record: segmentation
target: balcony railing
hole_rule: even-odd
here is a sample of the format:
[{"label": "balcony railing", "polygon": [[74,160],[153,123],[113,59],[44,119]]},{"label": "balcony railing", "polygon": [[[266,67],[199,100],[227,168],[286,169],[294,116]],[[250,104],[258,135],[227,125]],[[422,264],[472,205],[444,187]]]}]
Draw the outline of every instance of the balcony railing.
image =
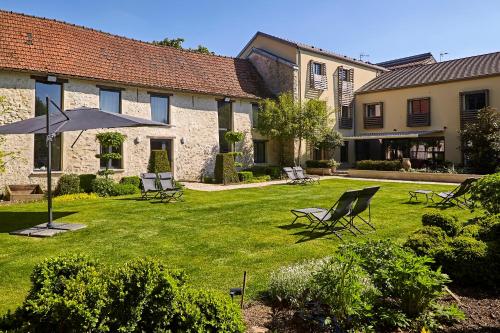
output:
[{"label": "balcony railing", "polygon": [[430,113],[417,113],[415,114],[407,114],[407,126],[409,127],[413,127],[430,126]]},{"label": "balcony railing", "polygon": [[372,128],[382,128],[383,126],[383,116],[369,117],[364,116],[364,127],[365,129]]}]

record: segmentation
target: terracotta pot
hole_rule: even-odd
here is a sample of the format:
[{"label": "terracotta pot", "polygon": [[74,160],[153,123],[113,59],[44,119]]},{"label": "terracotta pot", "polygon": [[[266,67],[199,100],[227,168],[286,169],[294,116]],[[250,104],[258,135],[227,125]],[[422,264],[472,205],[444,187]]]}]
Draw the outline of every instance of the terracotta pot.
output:
[{"label": "terracotta pot", "polygon": [[402,167],[406,170],[412,169],[411,168],[411,162],[409,158],[403,158],[402,163]]}]

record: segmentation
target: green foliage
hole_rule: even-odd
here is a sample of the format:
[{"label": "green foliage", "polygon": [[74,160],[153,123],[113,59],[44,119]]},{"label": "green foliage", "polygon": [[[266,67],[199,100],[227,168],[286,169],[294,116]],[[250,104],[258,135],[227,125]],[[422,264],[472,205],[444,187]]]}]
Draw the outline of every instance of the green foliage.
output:
[{"label": "green foliage", "polygon": [[98,177],[94,174],[81,174],[80,176],[79,174],[80,182],[80,188],[83,192],[90,193],[93,191],[92,188],[92,181]]},{"label": "green foliage", "polygon": [[313,274],[313,292],[316,298],[329,309],[330,322],[341,329],[362,328],[363,326],[362,322],[367,320],[371,316],[371,312],[374,300],[378,293],[372,284],[368,275],[358,264],[359,259],[351,253],[346,254],[338,254],[333,258],[329,260]]},{"label": "green foliage", "polygon": [[410,235],[404,244],[404,247],[409,248],[414,251],[418,255],[431,255],[434,249],[439,246],[443,245],[447,239],[445,231],[438,227],[434,226],[427,226],[423,228],[416,231]]},{"label": "green foliage", "polygon": [[[120,148],[126,138],[126,136],[118,132],[104,132],[96,134],[96,140],[99,141],[101,147],[105,147]],[[109,175],[114,173],[114,171],[110,170],[108,165],[111,160],[120,160],[122,157],[120,153],[112,152],[104,152],[100,154],[96,154],[96,158],[97,158],[106,162],[105,170],[99,171],[99,174],[105,176],[107,179]]]},{"label": "green foliage", "polygon": [[244,138],[244,134],[243,132],[233,131],[227,131],[224,135],[225,140],[231,144],[238,143],[236,142],[241,142]]},{"label": "green foliage", "polygon": [[479,225],[475,224],[469,224],[471,225],[467,225],[462,228],[459,235],[462,236],[472,237],[472,238],[480,240],[478,239],[482,238],[480,236],[481,228]]},{"label": "green foliage", "polygon": [[101,198],[97,194],[93,193],[87,193],[83,192],[81,193],[62,195],[58,196],[53,199],[54,202],[62,203],[67,202],[77,201],[88,200],[93,200]]},{"label": "green foliage", "polygon": [[139,193],[140,191],[139,187],[133,184],[129,184],[115,183],[112,191],[109,195],[113,196],[130,195]]},{"label": "green foliage", "polygon": [[324,149],[329,152],[330,152],[330,158],[333,158],[333,154],[336,149],[344,145],[344,139],[341,133],[333,129],[329,130],[331,131],[327,131],[322,140],[318,145],[319,147]]},{"label": "green foliage", "polygon": [[422,216],[422,224],[425,226],[433,226],[441,228],[447,235],[452,237],[457,235],[461,229],[462,225],[455,216],[449,216],[437,212],[433,213],[427,213]]},{"label": "green foliage", "polygon": [[219,183],[225,184],[238,183],[239,181],[238,175],[235,167],[235,163],[234,158],[231,154],[225,153],[220,153],[216,155],[216,160],[214,174],[216,182]]},{"label": "green foliage", "polygon": [[494,242],[500,242],[500,213],[495,215],[487,215],[479,217],[476,222],[479,227],[479,232],[478,230],[479,237],[482,241],[489,242],[493,241]]},{"label": "green foliage", "polygon": [[250,171],[253,173],[254,177],[257,177],[266,175],[270,176],[271,179],[280,179],[281,177],[281,168],[278,166],[259,166],[255,165],[245,170],[246,171]]},{"label": "green foliage", "polygon": [[[160,41],[153,41],[152,44],[160,46],[166,46],[173,47],[179,49],[184,49],[182,45],[185,40],[182,38],[178,38],[172,39],[166,38]],[[206,47],[201,45],[197,45],[199,46],[195,49],[190,48],[186,49],[186,50],[198,53],[207,54],[215,54]]]},{"label": "green foliage", "polygon": [[97,178],[92,181],[92,192],[93,192],[100,196],[104,197],[113,195],[116,183],[112,179],[102,178]]},{"label": "green foliage", "polygon": [[484,209],[491,214],[500,214],[500,172],[486,176],[484,176],[474,183],[471,188],[472,200],[480,202]]},{"label": "green foliage", "polygon": [[356,161],[356,168],[362,170],[370,170],[391,171],[397,171],[401,169],[402,168],[401,161],[397,160],[364,160],[360,161]]},{"label": "green foliage", "polygon": [[500,164],[500,112],[494,108],[488,107],[479,111],[477,121],[467,123],[464,128],[460,132],[461,138],[464,143],[461,147],[462,152],[465,156],[470,166],[474,168],[476,172],[485,173],[494,173]]},{"label": "green foliage", "polygon": [[217,294],[211,291],[197,290],[189,288],[183,288],[174,320],[175,325],[174,332],[223,332],[234,333],[245,332],[245,327],[240,313],[235,304],[230,301],[227,296]]},{"label": "green foliage", "polygon": [[150,158],[148,166],[148,172],[153,173],[170,172],[171,168],[170,163],[168,157],[168,152],[165,150],[152,150],[150,156]]},{"label": "green foliage", "polygon": [[239,171],[238,174],[239,180],[243,182],[247,181],[251,181],[253,178],[253,173],[250,171]]},{"label": "green foliage", "polygon": [[339,166],[339,162],[338,164],[334,159],[329,159],[331,160],[308,160],[305,162],[307,168],[333,168]]},{"label": "green foliage", "polygon": [[140,177],[136,176],[127,176],[129,177],[125,177],[121,178],[120,183],[121,184],[129,184],[135,186],[136,188],[140,188],[141,184],[141,180]]},{"label": "green foliage", "polygon": [[105,267],[83,256],[67,256],[48,259],[34,267],[32,278],[32,287],[22,306],[13,313],[7,314],[0,323],[0,330],[17,331],[54,332],[244,332],[244,327],[239,310],[228,299],[209,292],[195,290],[185,286],[186,276],[182,271],[170,270],[158,261],[146,259],[138,259],[117,268]]},{"label": "green foliage", "polygon": [[55,192],[58,195],[62,195],[79,193],[81,192],[80,183],[80,179],[78,175],[74,174],[64,174],[59,178],[57,186]]},{"label": "green foliage", "polygon": [[259,132],[268,137],[276,139],[280,144],[280,156],[283,164],[284,156],[283,146],[286,141],[293,140],[299,140],[299,145],[297,156],[299,166],[300,164],[302,139],[305,139],[314,144],[322,141],[329,130],[328,121],[329,111],[325,102],[314,99],[309,99],[303,103],[301,103],[295,99],[292,93],[282,93],[275,99],[266,99],[261,102],[259,111],[257,128]]}]

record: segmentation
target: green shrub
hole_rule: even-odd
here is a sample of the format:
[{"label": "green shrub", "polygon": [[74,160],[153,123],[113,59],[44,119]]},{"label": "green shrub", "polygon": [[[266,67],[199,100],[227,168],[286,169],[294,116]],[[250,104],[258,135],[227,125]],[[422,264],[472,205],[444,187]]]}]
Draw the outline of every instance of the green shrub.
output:
[{"label": "green shrub", "polygon": [[479,238],[484,241],[493,241],[500,242],[500,213],[495,215],[489,215],[483,216],[478,218],[477,224],[479,227]]},{"label": "green shrub", "polygon": [[304,307],[306,303],[312,300],[311,287],[313,274],[318,270],[326,263],[327,259],[319,259],[317,260],[311,260],[289,266],[285,266],[271,273],[268,291],[271,300],[275,306],[282,307],[286,307],[299,308]]},{"label": "green shrub", "polygon": [[76,194],[71,194],[58,196],[54,198],[54,202],[67,202],[85,200],[94,200],[99,198],[98,194],[92,193],[78,193]]},{"label": "green shrub", "polygon": [[437,247],[442,245],[446,241],[447,237],[446,233],[441,228],[434,226],[427,226],[423,228],[416,231],[410,235],[404,244],[404,247],[412,249],[417,255],[431,255],[433,250]]},{"label": "green shrub", "polygon": [[479,225],[475,224],[471,224],[463,227],[459,235],[462,236],[471,237],[475,239],[480,239],[480,234],[481,228]]},{"label": "green shrub", "polygon": [[433,226],[438,227],[445,231],[447,235],[452,237],[457,235],[461,229],[462,225],[457,218],[439,213],[427,213],[422,216],[422,224],[425,226]]},{"label": "green shrub", "polygon": [[113,179],[101,178],[97,178],[92,181],[92,192],[96,193],[98,195],[103,197],[107,196],[111,196],[113,195],[116,184]]},{"label": "green shrub", "polygon": [[245,327],[239,310],[236,305],[231,302],[227,296],[219,295],[210,291],[204,291],[188,288],[184,288],[181,293],[174,320],[172,330],[175,332],[216,332],[241,333],[245,332]]},{"label": "green shrub", "polygon": [[253,178],[253,173],[250,171],[239,171],[238,174],[239,180],[243,182],[247,181],[251,181]]},{"label": "green shrub", "polygon": [[177,307],[177,298],[179,286],[183,284],[184,280],[178,276],[172,276],[167,268],[157,261],[139,259],[126,264],[113,273],[110,279],[108,288],[110,301],[108,306],[109,312],[109,327],[111,332],[160,332],[167,331],[172,323]]},{"label": "green shrub", "polygon": [[268,175],[273,179],[280,179],[281,177],[281,168],[278,166],[261,166],[255,165],[250,168],[249,168],[244,171],[250,171],[253,173],[254,177],[265,176],[263,175]]},{"label": "green shrub", "polygon": [[58,195],[74,194],[79,193],[81,192],[80,185],[80,179],[78,175],[74,174],[65,174],[60,177],[60,178],[57,185],[55,193]]},{"label": "green shrub", "polygon": [[486,243],[467,236],[459,236],[449,240],[444,246],[437,248],[435,253],[436,263],[442,266],[443,271],[447,273],[455,283],[462,285],[476,285],[482,283],[491,284],[489,276],[490,269],[488,261],[488,248]]},{"label": "green shrub", "polygon": [[307,168],[331,168],[336,167],[339,165],[335,160],[331,159],[332,160],[307,160],[305,163]]},{"label": "green shrub", "polygon": [[357,257],[351,253],[339,254],[328,260],[313,274],[312,287],[315,298],[328,308],[329,322],[331,322],[335,328],[344,330],[355,328],[362,328],[363,324],[371,315],[371,310],[375,298],[378,292],[372,284],[370,278],[364,270],[359,266]]},{"label": "green shrub", "polygon": [[136,194],[140,192],[140,189],[136,186],[134,184],[130,184],[114,183],[113,186],[112,192],[108,194],[111,196],[118,196]]},{"label": "green shrub", "polygon": [[485,176],[481,178],[476,182],[473,185],[471,189],[472,197],[473,200],[480,202],[484,209],[491,214],[500,214],[500,172]]},{"label": "green shrub", "polygon": [[220,153],[216,155],[216,160],[214,173],[215,179],[217,183],[227,184],[240,182],[236,171],[234,158],[231,154],[227,153]]},{"label": "green shrub", "polygon": [[83,192],[90,193],[92,192],[92,181],[98,177],[94,174],[81,174],[80,176],[79,174],[80,182],[80,187]]},{"label": "green shrub", "polygon": [[150,154],[150,157],[148,167],[148,172],[152,173],[169,172],[171,171],[171,168],[170,163],[168,158],[168,154],[166,150],[152,150]]},{"label": "green shrub", "polygon": [[127,176],[129,177],[125,177],[121,178],[120,183],[121,184],[130,184],[136,187],[136,188],[140,188],[141,184],[141,180],[140,177],[136,176]]},{"label": "green shrub", "polygon": [[401,161],[397,160],[364,160],[356,162],[356,168],[362,170],[371,170],[392,171],[397,171],[401,169],[402,167]]}]

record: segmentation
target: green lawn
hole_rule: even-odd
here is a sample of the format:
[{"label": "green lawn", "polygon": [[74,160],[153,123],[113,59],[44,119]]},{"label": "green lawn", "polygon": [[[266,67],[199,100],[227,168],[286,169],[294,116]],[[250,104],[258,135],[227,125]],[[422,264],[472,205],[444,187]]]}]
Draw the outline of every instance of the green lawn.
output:
[{"label": "green lawn", "polygon": [[[240,285],[243,271],[248,270],[248,291],[250,296],[254,296],[265,288],[270,271],[280,266],[305,259],[328,256],[341,242],[333,236],[302,241],[307,234],[303,224],[290,226],[291,216],[289,209],[313,206],[330,206],[343,191],[377,184],[383,186],[372,201],[372,218],[378,230],[361,237],[346,235],[345,240],[361,240],[369,238],[390,238],[403,241],[407,235],[420,226],[420,216],[431,209],[422,204],[407,204],[407,190],[418,188],[438,190],[448,190],[451,186],[437,185],[416,185],[410,184],[336,179],[324,181],[318,186],[298,186],[280,185],[258,188],[213,192],[186,191],[184,203],[163,204],[137,200],[131,197],[76,201],[55,204],[55,216],[59,222],[85,223],[86,229],[46,239],[11,236],[8,232],[45,222],[45,202],[0,206],[0,314],[19,305],[22,301],[30,285],[29,276],[34,265],[47,257],[72,253],[83,253],[109,264],[114,264],[140,257],[155,257],[173,267],[186,269],[194,285],[213,288],[226,292],[231,287]],[[461,209],[459,214],[470,214]],[[458,212],[457,208],[449,209]]]}]

